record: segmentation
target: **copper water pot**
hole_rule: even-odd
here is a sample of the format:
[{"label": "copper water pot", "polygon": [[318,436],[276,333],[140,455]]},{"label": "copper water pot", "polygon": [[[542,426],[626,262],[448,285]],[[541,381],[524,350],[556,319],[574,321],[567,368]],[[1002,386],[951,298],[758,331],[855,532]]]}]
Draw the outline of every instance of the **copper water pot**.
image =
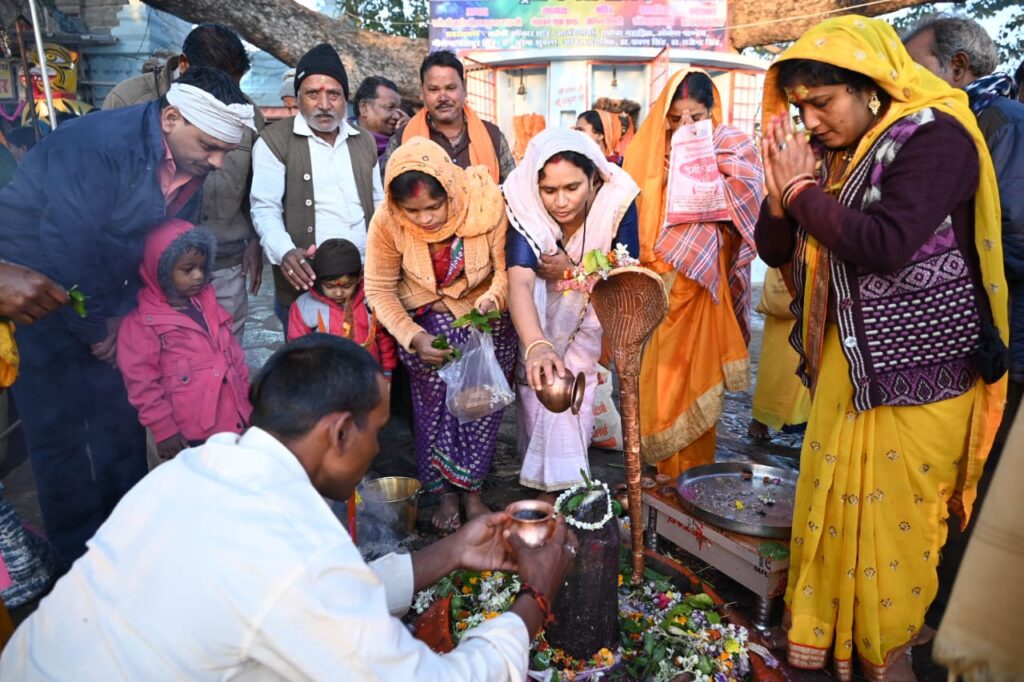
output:
[{"label": "copper water pot", "polygon": [[575,376],[567,370],[565,374],[556,378],[553,384],[548,384],[546,378],[542,376],[544,383],[540,389],[536,391],[538,399],[543,406],[552,412],[559,413],[570,410],[573,415],[577,415],[582,407],[586,385],[586,380],[583,372],[579,372]]},{"label": "copper water pot", "polygon": [[526,499],[513,502],[505,508],[509,518],[508,527],[512,534],[519,536],[528,547],[541,547],[553,531],[555,523],[554,508],[550,503],[539,500]]}]

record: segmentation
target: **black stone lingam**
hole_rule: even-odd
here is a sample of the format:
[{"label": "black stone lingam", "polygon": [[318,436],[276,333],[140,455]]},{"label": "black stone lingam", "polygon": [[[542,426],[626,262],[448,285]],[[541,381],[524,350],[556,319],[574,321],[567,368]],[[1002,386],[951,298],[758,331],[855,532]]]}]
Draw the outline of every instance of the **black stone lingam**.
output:
[{"label": "black stone lingam", "polygon": [[[613,515],[600,529],[588,530],[571,527],[579,541],[579,548],[574,567],[558,594],[552,608],[556,622],[546,627],[546,638],[550,645],[561,649],[574,658],[587,659],[604,647],[615,652],[619,645],[618,573],[619,569],[620,535],[617,519]],[[596,523],[606,515],[608,503],[604,488],[598,485],[572,514],[576,520],[587,523]]]}]

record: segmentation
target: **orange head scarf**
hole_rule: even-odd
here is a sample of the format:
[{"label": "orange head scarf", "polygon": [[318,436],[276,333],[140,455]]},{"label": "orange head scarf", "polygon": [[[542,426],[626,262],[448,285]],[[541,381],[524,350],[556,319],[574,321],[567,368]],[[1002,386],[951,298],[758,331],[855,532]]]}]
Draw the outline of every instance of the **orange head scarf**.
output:
[{"label": "orange head scarf", "polygon": [[[623,168],[639,186],[641,191],[637,201],[639,214],[640,262],[647,265],[659,260],[654,251],[654,246],[661,230],[664,216],[664,198],[668,129],[667,116],[674,94],[688,74],[693,72],[709,74],[699,69],[684,69],[674,73],[630,143],[632,153],[625,158]],[[717,89],[712,82],[714,101],[712,112],[712,123],[715,128],[723,121],[721,99]]]},{"label": "orange head scarf", "polygon": [[[485,166],[495,183],[500,182],[500,171],[499,162],[490,137],[483,122],[467,103],[463,108],[469,141],[470,166]],[[425,106],[409,121],[404,130],[401,142],[406,143],[415,137],[430,138],[430,132],[427,110]]]},{"label": "orange head scarf", "polygon": [[623,128],[619,115],[611,112],[599,109],[594,109],[600,118],[604,133],[604,154],[608,157],[614,156],[620,152],[619,146],[623,135]]},{"label": "orange head scarf", "polygon": [[[504,201],[499,188],[486,167],[475,166],[465,169],[458,167],[437,143],[422,137],[414,137],[398,147],[388,160],[385,172],[385,200],[378,211],[384,213],[384,218],[398,225],[406,233],[421,241],[432,243],[445,241],[456,235],[463,237],[477,236],[489,232],[504,220]],[[448,194],[448,214],[446,224],[436,231],[428,232],[409,220],[393,200],[390,190],[391,181],[407,171],[419,171],[436,179]]]}]

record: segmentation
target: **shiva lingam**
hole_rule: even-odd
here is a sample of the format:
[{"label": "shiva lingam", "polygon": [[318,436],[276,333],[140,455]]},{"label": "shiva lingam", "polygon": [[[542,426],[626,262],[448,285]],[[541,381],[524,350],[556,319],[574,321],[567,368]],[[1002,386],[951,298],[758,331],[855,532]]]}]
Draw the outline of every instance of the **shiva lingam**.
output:
[{"label": "shiva lingam", "polygon": [[527,499],[514,502],[505,507],[509,517],[508,528],[512,534],[516,535],[529,547],[541,547],[553,531],[555,523],[554,508],[551,504],[540,500]]},{"label": "shiva lingam", "polygon": [[643,348],[668,311],[668,294],[660,278],[652,271],[642,267],[630,266],[613,270],[607,278],[597,282],[593,290],[591,300],[605,336],[609,343],[621,383],[620,392],[625,464],[632,550],[632,583],[637,584],[642,580],[644,564],[641,509],[641,476],[638,387],[638,379]]},{"label": "shiva lingam", "polygon": [[554,383],[548,384],[542,373],[543,386],[536,391],[539,402],[552,413],[561,413],[568,409],[574,415],[578,414],[582,405],[586,387],[586,379],[583,372],[579,372],[575,376],[567,370],[565,374],[556,377]]}]

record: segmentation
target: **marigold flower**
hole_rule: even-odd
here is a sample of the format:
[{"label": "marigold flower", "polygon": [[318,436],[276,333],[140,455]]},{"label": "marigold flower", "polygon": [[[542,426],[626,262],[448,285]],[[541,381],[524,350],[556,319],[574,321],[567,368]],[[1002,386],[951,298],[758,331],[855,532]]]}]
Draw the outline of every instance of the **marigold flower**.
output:
[{"label": "marigold flower", "polygon": [[467,595],[472,593],[472,589],[468,586],[464,586],[460,589],[463,594],[467,594]]}]

